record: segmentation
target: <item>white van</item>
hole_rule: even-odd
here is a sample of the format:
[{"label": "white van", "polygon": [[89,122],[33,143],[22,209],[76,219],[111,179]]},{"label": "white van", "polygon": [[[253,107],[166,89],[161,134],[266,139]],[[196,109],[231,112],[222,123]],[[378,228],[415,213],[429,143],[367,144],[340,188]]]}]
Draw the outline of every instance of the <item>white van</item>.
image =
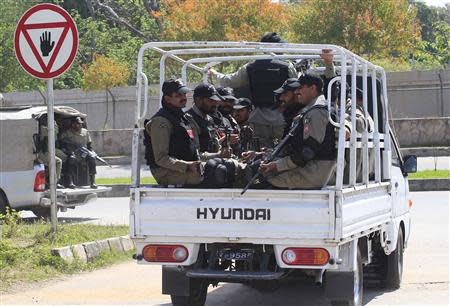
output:
[{"label": "white van", "polygon": [[[5,213],[7,207],[17,210],[31,210],[37,217],[50,218],[50,194],[48,189],[46,169],[43,163],[38,160],[37,144],[39,137],[39,117],[47,113],[47,107],[18,106],[20,107],[0,107],[0,213]],[[69,189],[57,189],[57,208],[62,211],[97,199],[97,194],[109,191],[109,187],[100,187],[96,189],[85,188]],[[87,116],[72,108],[64,106],[58,106],[54,108],[55,116],[67,118],[75,116]]]}]

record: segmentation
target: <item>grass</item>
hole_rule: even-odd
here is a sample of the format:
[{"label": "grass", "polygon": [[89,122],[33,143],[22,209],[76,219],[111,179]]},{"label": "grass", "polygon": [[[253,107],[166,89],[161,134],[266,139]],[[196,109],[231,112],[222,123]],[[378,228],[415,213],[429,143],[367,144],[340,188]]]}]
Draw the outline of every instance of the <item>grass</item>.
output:
[{"label": "grass", "polygon": [[[97,178],[95,182],[99,185],[112,184],[131,184],[131,178],[129,177],[117,177],[113,178]],[[156,184],[156,180],[152,177],[142,177],[141,180],[141,184]]]},{"label": "grass", "polygon": [[422,179],[441,178],[450,178],[450,170],[423,170],[425,171],[421,171],[414,173],[409,174],[408,177],[411,179]]},{"label": "grass", "polygon": [[52,248],[65,246],[117,236],[128,235],[128,226],[106,226],[83,224],[60,224],[56,235],[52,235],[51,225],[41,220],[31,224],[23,222],[15,211],[2,216],[0,248],[0,270],[1,280],[0,291],[6,291],[18,283],[24,283],[45,280],[68,274],[88,271],[130,259],[133,251],[125,253],[105,252],[91,263],[83,263],[78,260],[68,263],[58,257],[51,254]]}]

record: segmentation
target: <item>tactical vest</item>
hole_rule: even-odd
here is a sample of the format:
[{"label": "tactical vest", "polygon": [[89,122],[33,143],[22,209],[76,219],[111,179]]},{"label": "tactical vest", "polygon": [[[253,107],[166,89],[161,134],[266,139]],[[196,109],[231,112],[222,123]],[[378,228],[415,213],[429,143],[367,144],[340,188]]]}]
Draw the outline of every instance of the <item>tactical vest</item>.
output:
[{"label": "tactical vest", "polygon": [[218,143],[219,142],[215,141],[216,130],[212,123],[199,115],[191,108],[188,112],[193,118],[198,125],[200,129],[199,141],[200,147],[200,152],[210,152],[214,153],[219,150]]},{"label": "tactical vest", "polygon": [[[314,158],[314,160],[336,160],[335,135],[334,127],[329,121],[326,128],[325,136],[323,142],[319,144],[319,149],[317,153]],[[298,152],[302,150],[304,143],[303,135],[304,127],[304,116],[309,112],[314,109],[323,109],[327,110],[327,106],[315,105],[308,110],[302,115],[300,123],[297,128],[292,139],[289,144],[288,152]]]},{"label": "tactical vest", "polygon": [[257,107],[271,107],[275,104],[273,91],[281,86],[285,80],[289,78],[289,63],[277,60],[256,60],[255,62],[251,63],[246,66],[249,82],[252,102]]},{"label": "tactical vest", "polygon": [[[168,108],[163,107],[151,118],[160,117],[166,118],[174,126],[169,140],[169,150],[168,155],[181,160],[190,161],[195,161],[199,159],[193,137],[192,129],[188,122],[184,117],[180,117],[175,114]],[[144,134],[145,156],[147,163],[151,168],[155,168],[160,167],[156,164],[150,135],[144,129]],[[148,120],[144,123],[147,124]]]}]

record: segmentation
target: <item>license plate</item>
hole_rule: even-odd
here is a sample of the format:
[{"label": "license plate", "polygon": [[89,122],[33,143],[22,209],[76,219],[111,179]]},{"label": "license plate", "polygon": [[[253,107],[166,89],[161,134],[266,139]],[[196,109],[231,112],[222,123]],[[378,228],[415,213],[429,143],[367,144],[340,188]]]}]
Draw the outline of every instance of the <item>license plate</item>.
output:
[{"label": "license plate", "polygon": [[253,254],[253,250],[251,249],[240,249],[236,250],[234,249],[220,249],[222,250],[218,250],[218,257],[219,259],[228,260],[248,260],[252,258]]}]

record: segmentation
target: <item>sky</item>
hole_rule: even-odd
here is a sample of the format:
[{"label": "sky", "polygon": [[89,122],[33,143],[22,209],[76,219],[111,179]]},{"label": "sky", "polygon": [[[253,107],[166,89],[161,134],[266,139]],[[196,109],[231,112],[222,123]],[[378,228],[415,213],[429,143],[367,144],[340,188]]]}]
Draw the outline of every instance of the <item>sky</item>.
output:
[{"label": "sky", "polygon": [[428,5],[439,6],[443,6],[447,3],[450,3],[450,0],[421,0],[423,1]]}]

